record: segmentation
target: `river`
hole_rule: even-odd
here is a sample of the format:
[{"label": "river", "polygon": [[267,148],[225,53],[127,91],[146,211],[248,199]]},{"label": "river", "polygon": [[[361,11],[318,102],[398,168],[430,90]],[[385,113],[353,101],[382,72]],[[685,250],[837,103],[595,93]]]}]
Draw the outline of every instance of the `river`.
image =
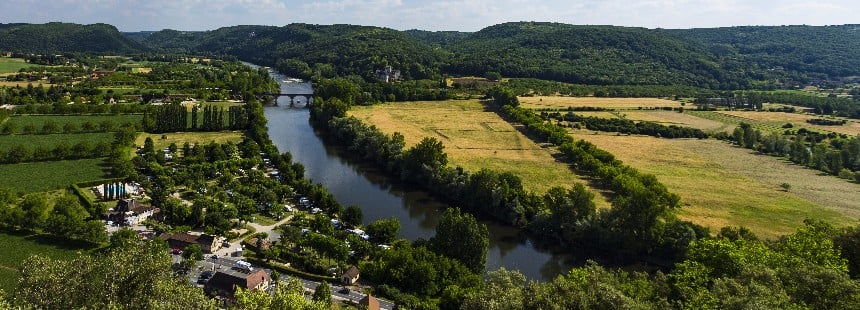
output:
[{"label": "river", "polygon": [[[306,177],[317,183],[323,184],[344,207],[354,204],[362,208],[365,225],[380,218],[395,217],[401,222],[400,237],[410,240],[421,238],[428,239],[434,235],[437,222],[445,205],[423,191],[409,188],[392,182],[386,177],[377,173],[368,166],[349,161],[339,154],[344,151],[334,146],[325,145],[309,123],[309,110],[303,107],[306,103],[304,97],[297,97],[295,107],[290,107],[290,97],[280,97],[277,106],[265,107],[265,115],[268,120],[268,132],[273,142],[281,152],[290,151],[294,161],[304,164]],[[490,245],[487,257],[487,270],[494,270],[501,267],[520,270],[528,279],[547,281],[577,265],[582,265],[583,258],[564,253],[557,253],[549,248],[539,247],[517,229],[484,220],[489,229]],[[270,71],[273,78],[279,81],[282,93],[313,93],[310,83],[284,82],[285,77]]]}]

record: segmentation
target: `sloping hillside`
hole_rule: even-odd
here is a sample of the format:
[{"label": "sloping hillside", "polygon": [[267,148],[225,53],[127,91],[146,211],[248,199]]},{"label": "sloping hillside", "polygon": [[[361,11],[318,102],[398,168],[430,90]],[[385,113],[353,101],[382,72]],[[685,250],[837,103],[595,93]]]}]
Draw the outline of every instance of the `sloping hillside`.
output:
[{"label": "sloping hillside", "polygon": [[105,24],[84,25],[64,23],[49,23],[45,24],[20,24],[0,25],[0,49],[22,52],[43,53],[57,53],[80,52],[102,54],[121,54],[136,53],[148,50],[144,46],[125,37],[113,26]]},{"label": "sloping hillside", "polygon": [[555,23],[520,22],[502,24],[488,27],[453,45],[450,50],[455,54],[447,70],[461,74],[480,75],[487,71],[497,71],[508,77],[528,77],[584,84],[676,84],[714,87],[731,79],[701,45],[693,44],[648,29],[610,26],[578,26]]},{"label": "sloping hillside", "polygon": [[727,65],[738,69],[783,72],[802,77],[840,77],[860,75],[860,25],[842,25],[840,26],[757,26],[670,30],[664,32],[680,39],[701,44],[707,47],[709,51]]}]

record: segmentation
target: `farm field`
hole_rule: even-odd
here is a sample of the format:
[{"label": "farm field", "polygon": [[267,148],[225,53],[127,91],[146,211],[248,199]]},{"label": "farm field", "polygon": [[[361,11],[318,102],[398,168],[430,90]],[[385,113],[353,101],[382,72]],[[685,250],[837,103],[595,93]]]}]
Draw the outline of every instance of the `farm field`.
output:
[{"label": "farm field", "polygon": [[51,149],[62,143],[66,143],[70,147],[83,141],[89,142],[91,146],[101,142],[106,142],[111,143],[114,138],[114,133],[80,133],[78,134],[48,134],[44,135],[40,134],[30,135],[4,135],[0,136],[0,149],[7,149],[16,145],[23,145],[31,150],[41,146]]},{"label": "farm field", "polygon": [[[655,98],[614,98],[592,97],[573,97],[551,96],[535,96],[533,97],[518,97],[521,107],[532,109],[565,109],[570,108],[593,107],[609,109],[628,109],[669,107],[676,108],[682,107],[679,101],[675,101]],[[690,107],[689,103],[686,107]]]},{"label": "farm field", "polygon": [[668,126],[673,125],[694,128],[707,132],[731,131],[735,126],[712,120],[702,118],[686,113],[680,113],[672,111],[665,111],[659,110],[657,111],[625,111],[619,113],[629,120],[638,121],[644,121],[653,122]]},{"label": "farm field", "polygon": [[103,159],[82,159],[77,160],[53,161],[0,165],[0,183],[0,187],[7,188],[15,192],[22,192],[26,193],[53,190],[67,187],[71,184],[108,178],[108,170]]},{"label": "farm field", "polygon": [[734,111],[719,111],[719,113],[746,120],[750,123],[762,123],[780,127],[786,123],[790,123],[797,127],[802,127],[814,129],[821,131],[826,131],[855,136],[860,134],[860,123],[850,120],[845,125],[837,126],[829,126],[810,124],[805,121],[812,119],[825,119],[825,117],[813,115],[793,113],[769,112]]},{"label": "farm field", "polygon": [[29,83],[30,85],[31,83],[34,87],[38,87],[40,85],[41,85],[46,88],[55,85],[50,83],[37,81],[29,82],[31,81],[0,81],[0,87],[4,86],[13,87],[19,86],[22,87],[27,87]]},{"label": "farm field", "polygon": [[[860,217],[860,185],[795,165],[774,157],[758,155],[749,150],[739,148],[718,140],[664,139],[642,136],[593,135],[591,131],[575,131],[571,133],[578,139],[584,139],[613,154],[625,163],[645,173],[653,174],[673,192],[681,196],[682,207],[679,212],[680,217],[708,227],[714,232],[725,226],[746,226],[762,237],[771,238],[793,232],[807,218],[821,219],[837,225],[850,224]],[[779,185],[785,182],[792,186],[789,192],[783,191]]]},{"label": "farm field", "polygon": [[[574,182],[586,182],[572,172],[566,164],[556,161],[554,157],[554,148],[537,145],[493,112],[486,111],[483,105],[476,100],[459,101],[395,103],[353,107],[349,114],[377,127],[382,131],[388,134],[399,132],[404,135],[407,145],[414,145],[425,137],[433,137],[443,142],[451,166],[461,166],[470,171],[477,171],[483,168],[511,172],[522,178],[527,190],[543,193],[552,186],[572,186]],[[599,207],[608,207],[610,203],[602,196],[598,196],[597,203]]]},{"label": "farm field", "polygon": [[0,74],[9,73],[17,73],[20,69],[29,67],[40,66],[35,64],[26,63],[24,59],[20,58],[12,58],[0,57]]},{"label": "farm field", "polygon": [[[152,138],[155,149],[162,149],[167,147],[174,142],[180,147],[186,142],[193,144],[208,144],[213,141],[217,143],[224,143],[231,141],[238,144],[244,139],[244,132],[240,131],[234,131],[230,132],[183,132],[177,133],[155,134],[143,133],[139,134],[134,143],[136,147],[142,147],[147,137]],[[166,136],[166,140],[161,138]]]},{"label": "farm field", "polygon": [[4,232],[0,232],[0,248],[5,249],[16,249],[14,250],[0,251],[0,289],[8,293],[14,290],[17,286],[18,274],[17,270],[26,259],[30,256],[36,254],[56,259],[71,259],[75,257],[77,252],[85,252],[91,250],[91,246],[73,242],[54,240],[47,236],[37,235],[8,234]]},{"label": "farm field", "polygon": [[102,114],[100,115],[16,115],[9,118],[7,122],[13,124],[16,129],[16,133],[20,133],[23,127],[29,125],[36,126],[37,131],[41,129],[44,124],[49,121],[55,122],[61,130],[67,124],[75,124],[79,131],[85,122],[89,122],[98,128],[102,122],[109,121],[113,123],[115,127],[124,126],[127,124],[133,124],[138,125],[142,119],[142,114],[122,114],[118,115]]}]

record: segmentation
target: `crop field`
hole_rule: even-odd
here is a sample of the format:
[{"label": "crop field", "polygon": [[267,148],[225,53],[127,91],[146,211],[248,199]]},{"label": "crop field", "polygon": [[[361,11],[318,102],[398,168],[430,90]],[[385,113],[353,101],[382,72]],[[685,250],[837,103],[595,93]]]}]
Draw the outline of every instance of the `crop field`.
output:
[{"label": "crop field", "polygon": [[797,127],[804,127],[821,131],[826,131],[855,136],[860,134],[860,123],[850,120],[845,125],[837,126],[832,126],[816,125],[805,122],[811,119],[822,119],[826,117],[807,114],[775,112],[728,111],[719,111],[719,113],[746,120],[750,123],[760,123],[780,127],[785,124],[790,123]]},{"label": "crop field", "polygon": [[139,125],[142,119],[142,114],[128,114],[114,115],[105,114],[101,115],[16,115],[11,117],[7,122],[13,124],[16,129],[16,133],[21,133],[24,126],[31,125],[35,126],[37,131],[40,131],[45,123],[51,121],[56,123],[61,130],[67,124],[74,124],[79,131],[82,128],[84,123],[89,122],[98,128],[102,122],[109,121],[113,123],[114,127],[124,126],[127,124],[132,124]]},{"label": "crop field", "polygon": [[7,73],[17,73],[20,69],[25,68],[39,66],[28,63],[26,63],[24,59],[18,58],[12,58],[0,57],[0,74]]},{"label": "crop field", "polygon": [[28,84],[32,84],[35,87],[39,87],[37,86],[41,85],[46,88],[55,85],[50,83],[44,82],[34,81],[36,82],[22,81],[0,81],[0,87],[4,86],[13,87],[19,86],[22,87],[27,87]]},{"label": "crop field", "polygon": [[51,134],[43,135],[39,134],[35,135],[4,135],[0,136],[0,149],[7,149],[15,145],[23,145],[31,150],[41,146],[51,149],[62,143],[66,143],[70,147],[80,142],[85,141],[89,142],[91,146],[101,142],[112,142],[114,138],[113,133],[81,133],[79,134]]},{"label": "crop field", "polygon": [[108,178],[109,169],[105,165],[104,159],[82,159],[78,160],[52,161],[0,165],[0,187],[7,188],[16,192],[31,193],[64,188],[72,184]]},{"label": "crop field", "polygon": [[139,134],[135,141],[135,146],[143,146],[147,137],[152,139],[156,149],[162,149],[167,147],[174,142],[181,148],[185,142],[192,144],[208,144],[213,141],[217,143],[224,143],[231,141],[238,144],[244,139],[244,132],[240,131],[234,131],[230,132],[183,132],[177,133],[155,134],[144,133]]},{"label": "crop field", "polygon": [[709,132],[729,131],[734,128],[734,125],[728,125],[724,123],[712,120],[702,118],[686,113],[680,113],[672,111],[625,111],[619,113],[629,120],[638,121],[644,121],[653,122],[668,126],[673,125],[694,128]]},{"label": "crop field", "polygon": [[613,98],[591,97],[572,97],[550,96],[536,96],[532,97],[520,97],[518,98],[522,107],[530,109],[559,109],[589,107],[593,107],[609,109],[629,109],[670,107],[675,108],[682,107],[680,102],[671,100],[652,98]]},{"label": "crop field", "polygon": [[51,239],[50,237],[38,235],[27,235],[0,233],[0,248],[5,249],[16,249],[12,250],[0,251],[0,289],[8,293],[12,291],[17,287],[18,273],[18,269],[25,260],[32,255],[38,254],[47,257],[58,259],[71,259],[77,256],[77,252],[85,252],[93,249],[89,246],[67,241],[60,241]]},{"label": "crop field", "polygon": [[[422,102],[396,103],[354,107],[349,113],[369,124],[375,125],[382,131],[388,134],[399,132],[404,135],[407,145],[414,145],[425,137],[434,137],[443,143],[451,165],[460,166],[470,171],[477,171],[483,168],[511,172],[522,178],[526,189],[542,193],[553,186],[571,187],[575,182],[586,182],[570,170],[566,164],[556,161],[554,157],[554,148],[536,144],[494,113],[485,111],[483,105],[474,100],[464,101]],[[597,202],[599,206],[605,207],[609,205],[605,198],[601,195]]]},{"label": "crop field", "polygon": [[[792,164],[778,158],[754,154],[751,150],[739,148],[718,140],[676,139],[664,139],[642,136],[595,135],[590,131],[575,131],[571,133],[578,139],[584,139],[613,154],[625,163],[645,173],[653,174],[673,192],[681,196],[682,207],[680,211],[680,217],[711,228],[713,233],[723,226],[746,226],[761,236],[771,238],[794,231],[807,218],[821,219],[837,225],[851,224],[860,217],[860,185],[830,176],[823,175],[816,171]],[[783,183],[790,183],[790,192],[783,191],[779,186]]]}]

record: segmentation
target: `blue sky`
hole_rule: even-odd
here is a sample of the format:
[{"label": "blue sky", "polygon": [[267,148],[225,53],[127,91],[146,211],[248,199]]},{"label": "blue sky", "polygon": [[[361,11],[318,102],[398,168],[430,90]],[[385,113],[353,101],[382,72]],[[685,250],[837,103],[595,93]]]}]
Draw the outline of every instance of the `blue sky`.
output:
[{"label": "blue sky", "polygon": [[22,22],[37,23],[56,21],[86,24],[105,23],[115,25],[122,31],[174,29],[181,30],[207,30],[239,24],[272,25],[280,26],[296,22],[320,24],[355,24],[387,27],[402,30],[410,29],[476,31],[487,26],[510,21],[549,21],[576,24],[592,24],[630,26],[653,28],[683,28],[751,25],[828,25],[860,23],[860,5],[854,0],[769,0],[569,0],[538,1],[534,0],[447,0],[427,1],[405,0],[335,0],[313,1],[278,0],[0,0],[0,23]]}]

